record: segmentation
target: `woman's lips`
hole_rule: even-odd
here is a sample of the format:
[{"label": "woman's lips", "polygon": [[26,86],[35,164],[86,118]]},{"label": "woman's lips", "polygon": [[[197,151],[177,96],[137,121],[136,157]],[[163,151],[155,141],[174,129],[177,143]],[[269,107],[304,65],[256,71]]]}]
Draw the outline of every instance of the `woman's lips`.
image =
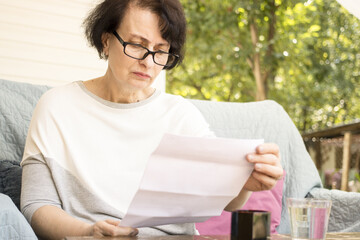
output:
[{"label": "woman's lips", "polygon": [[134,72],[135,75],[141,78],[146,79],[150,78],[150,75],[146,74],[147,73],[138,72]]}]

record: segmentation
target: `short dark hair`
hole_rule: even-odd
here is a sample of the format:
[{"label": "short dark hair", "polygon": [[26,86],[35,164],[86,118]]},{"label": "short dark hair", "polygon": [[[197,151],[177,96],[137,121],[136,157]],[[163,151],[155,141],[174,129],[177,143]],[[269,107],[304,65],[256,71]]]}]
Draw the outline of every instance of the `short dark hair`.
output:
[{"label": "short dark hair", "polygon": [[159,16],[160,20],[159,25],[162,37],[171,44],[169,52],[175,54],[179,55],[179,60],[176,65],[169,67],[163,69],[170,69],[181,63],[184,57],[184,46],[186,38],[186,20],[182,6],[179,0],[105,0],[97,5],[89,14],[83,23],[85,30],[85,35],[91,46],[96,48],[101,59],[105,59],[108,57],[103,54],[103,48],[102,37],[103,33],[111,33],[119,27],[126,12],[131,5],[142,9],[146,9]]}]

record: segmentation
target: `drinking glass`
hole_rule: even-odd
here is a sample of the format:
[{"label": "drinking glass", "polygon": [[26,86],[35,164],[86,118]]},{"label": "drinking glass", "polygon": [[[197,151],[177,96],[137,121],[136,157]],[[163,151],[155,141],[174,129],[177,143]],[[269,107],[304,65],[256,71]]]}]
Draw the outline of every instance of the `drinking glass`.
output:
[{"label": "drinking glass", "polygon": [[292,239],[302,239],[321,240],[325,239],[326,235],[331,208],[332,203],[331,200],[327,200],[306,198],[298,199],[300,198],[287,198],[287,205],[290,216],[291,230],[291,235]]}]

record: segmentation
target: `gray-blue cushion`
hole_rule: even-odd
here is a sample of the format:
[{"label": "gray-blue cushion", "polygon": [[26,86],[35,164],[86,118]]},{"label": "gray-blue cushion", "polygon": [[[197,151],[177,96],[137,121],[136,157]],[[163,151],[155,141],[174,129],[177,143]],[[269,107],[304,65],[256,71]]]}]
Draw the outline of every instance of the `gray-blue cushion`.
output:
[{"label": "gray-blue cushion", "polygon": [[20,163],[22,157],[28,128],[32,115],[32,113],[37,102],[40,97],[50,87],[4,80],[0,80],[0,153],[0,161],[7,160]]},{"label": "gray-blue cushion", "polygon": [[16,239],[33,240],[37,239],[35,234],[31,227],[28,223],[25,218],[16,207],[13,203],[9,197],[3,194],[0,194],[0,239]]},{"label": "gray-blue cushion", "polygon": [[38,100],[43,93],[51,87],[30,84],[26,83],[10,81],[0,79],[0,193],[4,193],[10,197],[18,208],[20,203],[21,176],[22,174],[21,167],[19,166],[23,153],[28,128],[34,108]]}]

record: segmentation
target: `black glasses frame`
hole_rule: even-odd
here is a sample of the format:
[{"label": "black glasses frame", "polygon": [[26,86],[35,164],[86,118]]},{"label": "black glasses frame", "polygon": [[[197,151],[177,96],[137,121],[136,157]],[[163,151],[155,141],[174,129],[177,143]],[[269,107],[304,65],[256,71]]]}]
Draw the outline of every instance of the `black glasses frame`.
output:
[{"label": "black glasses frame", "polygon": [[[132,43],[128,42],[125,42],[119,35],[116,31],[112,31],[115,36],[123,46],[123,51],[125,55],[134,59],[141,60],[145,59],[149,54],[152,55],[153,62],[156,64],[164,67],[164,69],[173,67],[177,62],[179,58],[179,56],[175,54],[167,52],[161,51],[152,51],[145,47],[139,44]],[[127,54],[125,50],[127,45],[137,46],[142,48],[147,51],[143,56],[142,58],[138,58]],[[160,64],[155,61],[155,54],[158,53],[168,54],[170,58],[172,55],[174,58],[174,62],[170,64]]]}]

